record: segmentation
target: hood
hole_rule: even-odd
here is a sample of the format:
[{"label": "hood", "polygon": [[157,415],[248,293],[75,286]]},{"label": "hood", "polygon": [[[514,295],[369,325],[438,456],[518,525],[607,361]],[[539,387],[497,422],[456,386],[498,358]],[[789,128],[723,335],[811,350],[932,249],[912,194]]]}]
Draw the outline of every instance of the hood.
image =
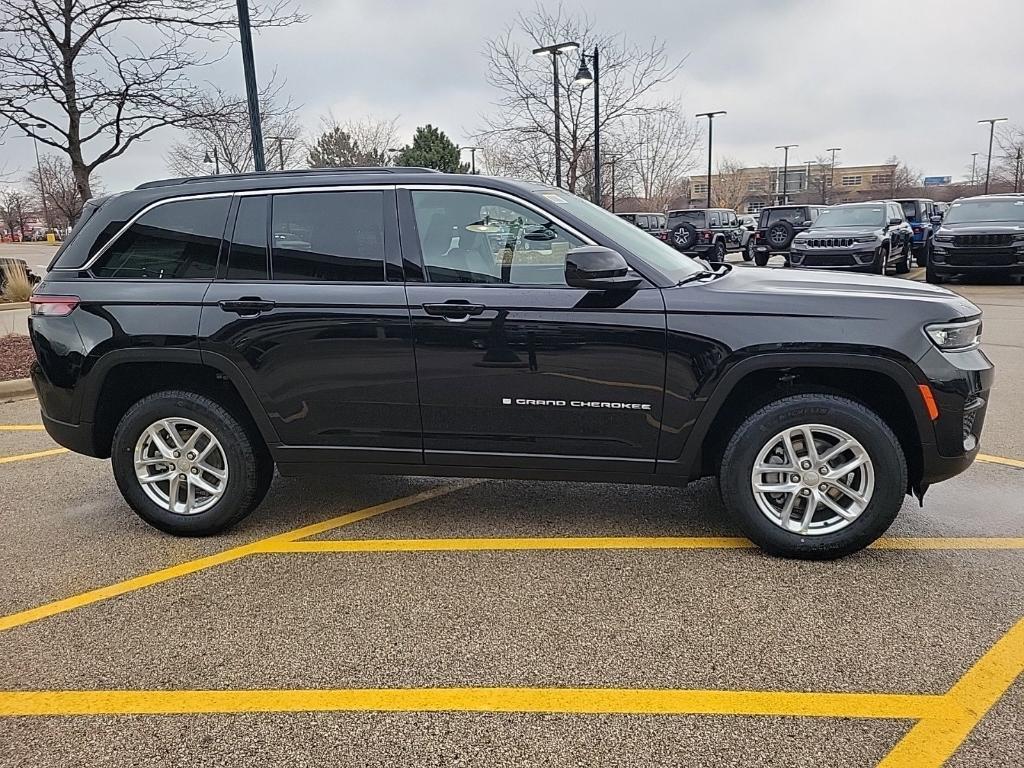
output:
[{"label": "hood", "polygon": [[[915,322],[945,322],[980,315],[980,309],[968,300],[945,288],[915,281],[858,273],[762,268],[733,268],[730,273],[708,282],[692,283],[664,291],[669,311],[694,311],[695,300],[699,301],[700,311],[730,314],[860,319],[901,318]],[[690,290],[701,292],[699,299]]]},{"label": "hood", "polygon": [[875,227],[866,224],[865,226],[836,227],[812,227],[806,230],[802,234],[802,239],[821,238],[844,238],[864,236],[877,236],[882,230],[881,226]]}]

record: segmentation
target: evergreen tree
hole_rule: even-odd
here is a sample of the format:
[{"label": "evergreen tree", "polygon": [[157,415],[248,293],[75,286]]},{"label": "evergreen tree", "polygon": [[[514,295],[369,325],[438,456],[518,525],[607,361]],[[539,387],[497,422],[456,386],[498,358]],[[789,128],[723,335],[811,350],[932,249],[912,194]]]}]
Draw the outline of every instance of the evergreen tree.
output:
[{"label": "evergreen tree", "polygon": [[358,143],[345,131],[340,127],[336,126],[323,132],[309,149],[307,161],[310,168],[321,168],[367,166],[379,165],[375,158],[361,150]]},{"label": "evergreen tree", "polygon": [[460,162],[460,148],[450,140],[444,132],[431,125],[427,125],[417,128],[411,145],[407,145],[397,154],[396,163],[402,166],[426,167],[449,173],[467,173],[470,165]]}]

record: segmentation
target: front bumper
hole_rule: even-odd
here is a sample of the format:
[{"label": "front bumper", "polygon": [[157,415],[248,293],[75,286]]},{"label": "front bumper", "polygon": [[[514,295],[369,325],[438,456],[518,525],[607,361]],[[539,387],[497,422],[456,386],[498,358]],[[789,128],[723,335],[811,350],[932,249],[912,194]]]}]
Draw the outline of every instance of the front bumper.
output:
[{"label": "front bumper", "polygon": [[979,452],[983,427],[994,376],[994,366],[980,349],[961,352],[943,352],[933,347],[917,362],[929,382],[939,413],[938,418],[932,422],[934,437],[933,443],[922,434],[922,484],[926,486],[955,476],[968,468]]},{"label": "front bumper", "polygon": [[791,266],[799,268],[848,269],[870,269],[875,262],[877,254],[877,246],[872,243],[844,247],[830,248],[802,248],[796,247],[791,250],[790,257]]},{"label": "front bumper", "polygon": [[1009,249],[1002,249],[986,251],[964,251],[953,248],[935,245],[931,254],[930,263],[936,273],[947,275],[989,272],[997,272],[1005,274],[1024,274],[1024,253]]}]

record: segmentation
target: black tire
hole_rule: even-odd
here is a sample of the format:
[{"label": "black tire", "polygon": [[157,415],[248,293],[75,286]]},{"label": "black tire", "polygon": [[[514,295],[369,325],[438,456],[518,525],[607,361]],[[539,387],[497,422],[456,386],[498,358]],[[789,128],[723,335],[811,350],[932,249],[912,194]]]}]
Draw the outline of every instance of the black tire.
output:
[{"label": "black tire", "polygon": [[900,275],[909,273],[911,268],[912,250],[911,246],[907,243],[903,255],[900,260],[896,262],[895,269],[896,274]]},{"label": "black tire", "polygon": [[754,260],[755,256],[755,246],[753,237],[751,236],[744,247],[743,252],[743,260],[747,262]]},{"label": "black tire", "polygon": [[926,264],[925,268],[926,270],[926,282],[932,284],[941,284],[945,282],[946,278],[936,272],[930,260]]},{"label": "black tire", "polygon": [[870,270],[873,274],[885,275],[889,254],[888,246],[883,245],[879,249],[876,254],[875,258],[871,265]]},{"label": "black tire", "polygon": [[[125,414],[114,432],[111,461],[116,482],[127,503],[146,522],[164,532],[181,536],[208,536],[227,530],[249,514],[265,497],[273,478],[273,463],[267,448],[251,426],[244,424],[220,404],[208,397],[187,390],[172,390],[152,394],[138,401]],[[143,432],[158,420],[175,417],[186,418],[201,425],[216,437],[223,449],[229,474],[227,485],[220,499],[207,510],[189,515],[174,513],[158,504],[144,492],[135,472],[134,463],[135,446]]]},{"label": "black tire", "polygon": [[754,262],[756,266],[763,267],[767,266],[770,256],[770,252],[756,252],[754,256]]},{"label": "black tire", "polygon": [[793,224],[786,220],[780,220],[771,225],[767,230],[765,235],[767,243],[772,250],[780,251],[788,249],[797,233]]},{"label": "black tire", "polygon": [[[746,419],[734,433],[724,453],[719,474],[719,483],[725,506],[745,535],[770,554],[791,558],[821,560],[834,559],[859,551],[877,539],[890,527],[902,505],[908,482],[906,460],[900,444],[893,432],[879,416],[863,405],[839,396],[807,393],[785,397],[762,408]],[[874,492],[867,506],[853,522],[835,532],[818,535],[808,535],[784,530],[760,510],[750,481],[755,460],[766,443],[784,429],[809,423],[820,424],[843,430],[860,442],[870,457],[875,470]]]},{"label": "black tire", "polygon": [[727,250],[725,242],[722,240],[717,240],[714,244],[713,249],[709,257],[709,261],[713,264],[721,264],[725,262]]},{"label": "black tire", "polygon": [[678,225],[671,231],[670,240],[671,244],[679,251],[690,251],[696,244],[698,236],[696,228],[690,223],[685,222]]},{"label": "black tire", "polygon": [[930,237],[923,247],[919,249],[915,257],[917,266],[920,267],[926,267],[929,260],[932,248],[932,241]]}]

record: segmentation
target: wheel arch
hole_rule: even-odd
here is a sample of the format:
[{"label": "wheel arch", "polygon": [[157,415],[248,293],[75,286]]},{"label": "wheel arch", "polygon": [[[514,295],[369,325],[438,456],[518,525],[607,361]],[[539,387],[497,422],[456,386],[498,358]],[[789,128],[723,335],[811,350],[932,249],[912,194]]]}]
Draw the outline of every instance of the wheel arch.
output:
[{"label": "wheel arch", "polygon": [[658,462],[658,472],[681,473],[692,479],[717,473],[720,458],[729,437],[745,418],[772,400],[799,392],[818,392],[843,396],[867,406],[877,413],[894,429],[906,456],[911,486],[917,489],[923,474],[923,443],[934,443],[933,428],[918,387],[918,380],[912,371],[894,359],[874,355],[843,353],[780,353],[754,355],[734,364],[718,381],[697,418],[679,459]]}]

